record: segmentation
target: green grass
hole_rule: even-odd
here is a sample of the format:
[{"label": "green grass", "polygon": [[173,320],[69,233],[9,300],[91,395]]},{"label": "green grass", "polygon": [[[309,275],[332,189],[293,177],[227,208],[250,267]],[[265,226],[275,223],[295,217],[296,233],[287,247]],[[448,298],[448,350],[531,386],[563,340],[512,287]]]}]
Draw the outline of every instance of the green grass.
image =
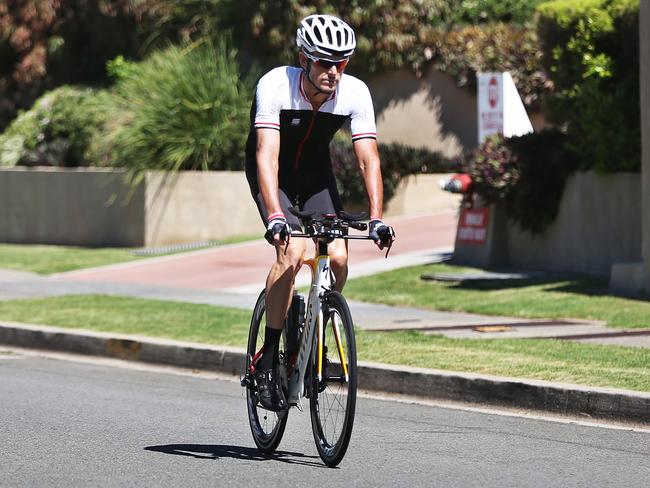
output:
[{"label": "green grass", "polygon": [[206,305],[113,296],[93,295],[68,295],[59,297],[5,301],[0,301],[0,318],[10,321],[129,334],[144,335],[196,342],[245,347],[251,313],[238,309],[217,307]]},{"label": "green grass", "polygon": [[[646,349],[573,343],[567,341],[545,340],[470,340],[452,339],[415,332],[377,333],[357,330],[359,360],[364,360],[421,367],[499,375],[646,391],[650,391],[650,352]],[[85,295],[6,301],[0,301],[0,318],[12,321],[130,334],[144,335],[205,343],[245,347],[251,312],[214,306],[110,296]]]},{"label": "green grass", "polygon": [[[134,249],[122,248],[89,248],[65,246],[33,245],[0,244],[0,268],[10,269],[18,271],[28,271],[43,274],[49,274],[132,261],[152,257],[148,255],[137,255],[133,253]],[[222,245],[241,242],[253,239],[260,236],[238,236],[217,241],[217,245]],[[169,252],[164,255],[187,251],[181,250],[176,252]]]},{"label": "green grass", "polygon": [[456,311],[530,318],[569,318],[605,321],[610,327],[645,328],[650,327],[650,301],[609,295],[606,279],[583,277],[555,277],[551,276],[522,280],[497,280],[472,283],[425,281],[419,277],[424,274],[461,272],[472,270],[443,264],[405,268],[368,277],[350,280],[344,291],[348,299],[449,311]]}]

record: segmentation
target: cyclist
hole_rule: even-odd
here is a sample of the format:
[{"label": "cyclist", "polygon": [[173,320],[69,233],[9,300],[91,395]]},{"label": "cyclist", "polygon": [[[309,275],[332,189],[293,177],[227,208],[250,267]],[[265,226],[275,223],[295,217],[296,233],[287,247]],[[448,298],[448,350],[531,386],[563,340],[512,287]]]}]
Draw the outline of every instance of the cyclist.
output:
[{"label": "cyclist", "polygon": [[[310,15],[302,20],[297,31],[297,42],[300,67],[281,66],[272,70],[259,79],[251,111],[251,125],[246,148],[246,176],[266,229],[265,237],[276,249],[276,257],[266,281],[266,326],[262,356],[255,365],[254,375],[261,405],[270,410],[279,411],[287,408],[278,373],[278,352],[281,333],[291,300],[295,275],[302,264],[306,246],[303,239],[290,239],[292,229],[300,230],[299,220],[286,210],[291,206],[319,215],[342,210],[330,159],[329,145],[334,135],[346,121],[350,120],[353,145],[369,201],[369,234],[381,249],[392,244],[395,235],[393,229],[382,221],[383,190],[372,100],[367,86],[360,80],[343,73],[356,45],[354,31],[339,18],[328,15]],[[335,240],[329,248],[336,289],[341,291],[347,278],[347,241]]]}]

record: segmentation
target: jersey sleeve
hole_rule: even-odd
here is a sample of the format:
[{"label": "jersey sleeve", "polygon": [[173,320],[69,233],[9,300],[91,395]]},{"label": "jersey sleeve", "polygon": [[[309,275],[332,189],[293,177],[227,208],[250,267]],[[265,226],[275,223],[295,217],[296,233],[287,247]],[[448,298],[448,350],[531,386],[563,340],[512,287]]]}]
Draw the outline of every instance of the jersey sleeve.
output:
[{"label": "jersey sleeve", "polygon": [[280,130],[280,119],[281,99],[279,93],[286,81],[281,79],[278,75],[277,70],[273,70],[261,78],[258,83],[256,90],[256,105],[254,121],[254,126],[256,129],[265,128]]},{"label": "jersey sleeve", "polygon": [[368,138],[376,139],[376,127],[373,104],[371,96],[366,84],[358,80],[359,85],[356,91],[357,98],[355,102],[355,109],[351,114],[351,127],[352,141]]}]

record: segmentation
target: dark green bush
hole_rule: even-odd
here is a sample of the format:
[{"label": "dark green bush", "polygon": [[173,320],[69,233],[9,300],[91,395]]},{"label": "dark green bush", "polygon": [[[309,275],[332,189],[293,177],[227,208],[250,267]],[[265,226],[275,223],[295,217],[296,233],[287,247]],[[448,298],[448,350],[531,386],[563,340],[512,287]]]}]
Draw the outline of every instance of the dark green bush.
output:
[{"label": "dark green bush", "polygon": [[464,25],[465,24],[476,24],[482,22],[489,22],[493,21],[518,23],[522,24],[531,20],[535,11],[535,7],[543,0],[463,0],[448,3],[450,11],[446,20],[448,24]]},{"label": "dark green bush", "polygon": [[509,215],[523,229],[536,233],[541,232],[556,219],[564,188],[568,176],[577,169],[576,156],[566,149],[565,139],[566,135],[557,130],[548,130],[538,133],[534,133],[508,139],[504,143],[516,156],[519,162],[519,178],[515,186],[506,199]]},{"label": "dark green bush", "polygon": [[455,77],[459,85],[475,91],[475,71],[511,71],[526,105],[536,105],[540,96],[546,89],[546,79],[540,63],[536,31],[531,25],[503,24],[508,21],[523,22],[531,18],[533,8],[540,0],[466,0],[459,2],[452,0],[376,0],[363,2],[303,0],[185,0],[171,3],[167,0],[150,0],[160,20],[156,27],[159,39],[169,38],[176,29],[176,38],[189,39],[226,30],[231,31],[236,45],[251,58],[258,60],[264,70],[276,65],[296,63],[295,30],[303,16],[318,12],[339,15],[351,24],[357,35],[358,47],[347,71],[360,76],[398,68],[407,68],[419,75],[432,64]]},{"label": "dark green bush", "polygon": [[507,207],[509,217],[523,229],[536,233],[541,232],[554,221],[557,215],[566,180],[571,173],[577,169],[576,158],[566,147],[566,135],[557,129],[553,129],[506,139],[500,136],[494,136],[488,139],[465,159],[464,171],[472,176],[473,190],[487,203],[503,203]]},{"label": "dark green bush", "polygon": [[567,145],[576,155],[582,169],[595,169],[601,171],[621,171],[640,170],[639,60],[638,17],[639,0],[556,0],[539,5],[538,26],[544,54],[543,60],[555,88],[554,94],[546,99],[547,108],[555,121],[567,127]]},{"label": "dark green bush", "polygon": [[537,107],[543,94],[548,92],[548,79],[541,62],[541,54],[536,30],[532,27],[500,23],[485,25],[463,27],[449,31],[433,30],[424,41],[425,45],[435,47],[424,53],[431,59],[422,58],[417,62],[422,63],[431,62],[436,69],[454,76],[458,85],[466,87],[476,92],[476,73],[490,71],[506,71],[510,72],[525,105],[532,107]]},{"label": "dark green bush", "polygon": [[[439,153],[422,148],[418,149],[398,144],[378,144],[379,152],[382,163],[382,172],[384,191],[384,201],[388,200],[393,196],[400,181],[403,177],[413,174],[430,173],[447,173],[459,169],[459,165]],[[331,156],[340,195],[346,204],[360,205],[367,201],[364,184],[359,172],[357,160],[351,143],[335,139],[331,145]]]},{"label": "dark green bush", "polygon": [[27,165],[72,166],[89,166],[86,154],[93,136],[100,128],[105,116],[97,102],[100,95],[93,89],[64,86],[45,94],[37,100],[32,109],[20,114],[0,137],[0,166]]},{"label": "dark green bush", "polygon": [[155,53],[132,69],[124,70],[122,78],[115,86],[109,106],[111,117],[106,127],[106,134],[96,141],[95,156],[109,165],[127,167],[136,181],[147,170],[208,170],[241,169],[249,122],[250,96],[252,92],[252,80],[241,77],[235,57],[236,53],[222,41],[215,45],[208,41],[203,41],[182,47],[171,46]]},{"label": "dark green bush", "polygon": [[520,175],[518,156],[505,144],[502,135],[488,137],[481,145],[470,153],[468,172],[471,177],[473,189],[488,203],[494,203],[506,200],[517,183]]}]

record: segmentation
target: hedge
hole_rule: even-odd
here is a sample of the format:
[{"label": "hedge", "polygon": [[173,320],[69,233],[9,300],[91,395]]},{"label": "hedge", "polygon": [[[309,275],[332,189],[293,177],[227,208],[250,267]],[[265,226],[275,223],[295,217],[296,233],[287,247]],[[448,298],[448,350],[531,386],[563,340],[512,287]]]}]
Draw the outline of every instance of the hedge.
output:
[{"label": "hedge", "polygon": [[556,91],[546,99],[546,106],[557,124],[567,124],[568,146],[576,155],[582,169],[595,169],[601,171],[638,171],[640,166],[639,57],[638,20],[639,0],[556,0],[538,5],[539,18],[538,26],[544,54],[543,61]]}]

